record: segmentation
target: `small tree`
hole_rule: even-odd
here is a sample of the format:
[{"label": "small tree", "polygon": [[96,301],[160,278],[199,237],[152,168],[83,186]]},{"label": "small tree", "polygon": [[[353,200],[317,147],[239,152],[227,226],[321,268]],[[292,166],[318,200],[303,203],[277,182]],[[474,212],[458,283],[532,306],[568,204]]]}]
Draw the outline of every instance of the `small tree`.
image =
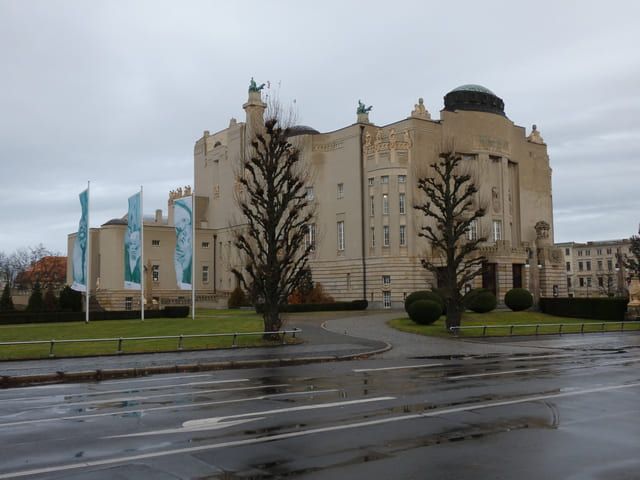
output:
[{"label": "small tree", "polygon": [[77,312],[82,311],[82,293],[74,290],[70,286],[66,285],[63,289],[60,294],[59,303],[61,310],[66,311],[70,311]]},{"label": "small tree", "polygon": [[35,282],[33,286],[31,294],[28,301],[27,311],[32,312],[40,312],[44,311],[45,307],[44,300],[39,282]]},{"label": "small tree", "polygon": [[481,273],[481,266],[485,258],[477,253],[478,247],[485,239],[478,236],[470,237],[468,233],[477,220],[485,215],[485,209],[474,207],[474,197],[478,191],[470,174],[461,172],[461,157],[453,152],[446,152],[439,155],[440,160],[430,165],[435,175],[422,177],[418,181],[418,188],[426,194],[426,203],[413,207],[422,212],[431,222],[421,228],[418,235],[425,238],[430,242],[432,250],[431,257],[421,260],[423,267],[432,272],[443,286],[446,308],[446,325],[448,330],[460,325],[461,315],[464,310],[462,290],[474,278]]},{"label": "small tree", "polygon": [[11,312],[15,310],[11,295],[10,288],[7,282],[4,287],[2,295],[0,299],[0,312]]},{"label": "small tree", "polygon": [[[640,279],[640,236],[634,234],[630,239],[630,248],[631,258],[627,255],[624,256],[624,264],[625,268],[629,270],[631,274]],[[619,261],[622,259],[616,259]]]},{"label": "small tree", "polygon": [[241,172],[237,178],[245,193],[237,198],[238,205],[247,223],[236,235],[235,246],[246,256],[243,270],[233,269],[242,286],[251,293],[255,302],[262,304],[265,332],[277,331],[283,326],[280,313],[290,296],[306,274],[307,260],[313,246],[305,246],[305,237],[309,223],[313,217],[306,195],[305,181],[306,175],[302,168],[298,150],[288,141],[289,129],[280,127],[277,118],[271,118],[264,123],[264,131],[256,133],[251,143],[253,148],[250,156],[241,160]]},{"label": "small tree", "polygon": [[50,283],[44,295],[44,300],[43,298],[45,309],[48,311],[58,311],[59,307],[58,300],[56,297],[53,287]]}]

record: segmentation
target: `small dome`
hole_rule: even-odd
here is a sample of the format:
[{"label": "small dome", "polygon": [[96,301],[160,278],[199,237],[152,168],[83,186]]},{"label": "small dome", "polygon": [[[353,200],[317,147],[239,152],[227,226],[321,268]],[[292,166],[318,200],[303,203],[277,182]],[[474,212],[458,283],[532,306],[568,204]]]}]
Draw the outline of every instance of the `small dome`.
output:
[{"label": "small dome", "polygon": [[458,87],[446,94],[444,98],[444,110],[449,111],[463,110],[464,111],[477,111],[497,114],[505,117],[503,100],[490,90],[484,86],[473,84],[467,84]]},{"label": "small dome", "polygon": [[479,92],[488,94],[496,96],[492,91],[485,87],[481,85],[473,84],[467,84],[458,87],[451,91],[453,92],[460,91]]},{"label": "small dome", "polygon": [[295,125],[297,126],[290,127],[288,133],[287,137],[293,137],[301,135],[314,134],[319,134],[320,132],[313,128],[308,126],[302,125]]},{"label": "small dome", "polygon": [[102,225],[102,226],[115,225],[128,225],[128,221],[124,218],[113,218]]}]

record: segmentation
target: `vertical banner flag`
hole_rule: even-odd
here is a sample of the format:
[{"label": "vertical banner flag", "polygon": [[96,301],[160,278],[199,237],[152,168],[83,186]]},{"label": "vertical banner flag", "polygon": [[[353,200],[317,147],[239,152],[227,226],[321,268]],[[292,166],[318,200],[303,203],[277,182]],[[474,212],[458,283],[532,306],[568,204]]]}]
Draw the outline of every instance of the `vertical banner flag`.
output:
[{"label": "vertical banner flag", "polygon": [[81,217],[79,223],[78,231],[74,243],[72,258],[72,270],[73,280],[72,289],[78,291],[87,292],[87,255],[89,230],[88,227],[88,189],[79,194],[81,209]]},{"label": "vertical banner flag", "polygon": [[124,265],[125,269],[124,280],[124,289],[130,289],[141,290],[142,245],[141,243],[142,235],[141,194],[140,192],[128,198],[128,223],[124,239]]},{"label": "vertical banner flag", "polygon": [[192,236],[193,232],[192,221],[192,196],[174,200],[174,220],[176,235],[176,244],[174,256],[174,263],[175,267],[177,284],[179,289],[191,290],[192,274],[193,240]]}]

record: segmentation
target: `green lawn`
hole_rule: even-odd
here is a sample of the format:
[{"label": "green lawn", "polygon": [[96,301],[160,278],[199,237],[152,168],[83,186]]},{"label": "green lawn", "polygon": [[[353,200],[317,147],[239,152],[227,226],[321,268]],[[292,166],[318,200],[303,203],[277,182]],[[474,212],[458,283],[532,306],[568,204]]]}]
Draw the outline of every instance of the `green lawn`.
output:
[{"label": "green lawn", "polygon": [[[115,338],[227,333],[258,332],[263,331],[263,319],[252,311],[226,310],[198,310],[195,318],[167,318],[139,320],[121,320],[82,322],[11,325],[0,326],[0,342],[10,342],[44,340]],[[74,356],[108,354],[117,353],[118,341],[63,344],[56,344],[54,350],[55,356]],[[123,353],[153,352],[160,351],[176,351],[178,343],[177,339],[125,341],[122,346]],[[9,346],[0,345],[0,360],[20,358],[40,358],[49,356],[49,344]],[[182,339],[183,349],[203,349],[231,347],[232,337]],[[236,345],[241,346],[251,346],[270,344],[262,339],[261,335],[237,337]]]},{"label": "green lawn", "polygon": [[[538,334],[556,334],[559,330],[559,326],[552,326],[548,324],[567,324],[562,329],[562,333],[581,333],[583,323],[593,323],[597,325],[585,325],[584,332],[597,332],[602,331],[602,321],[587,319],[580,319],[554,316],[538,312],[525,312],[495,311],[490,313],[480,314],[468,312],[463,315],[461,326],[510,325],[527,325],[523,327],[515,327],[511,333],[509,326],[498,328],[486,328],[485,336],[522,335],[534,335],[537,327]],[[417,325],[407,317],[390,320],[389,325],[400,330],[412,333],[449,338],[451,335],[445,330],[445,318],[443,315],[438,321],[431,325]],[[483,336],[483,329],[460,330],[459,336],[470,337]],[[605,321],[604,331],[619,331],[621,327],[621,322]],[[624,330],[640,330],[640,324],[625,324]]]}]

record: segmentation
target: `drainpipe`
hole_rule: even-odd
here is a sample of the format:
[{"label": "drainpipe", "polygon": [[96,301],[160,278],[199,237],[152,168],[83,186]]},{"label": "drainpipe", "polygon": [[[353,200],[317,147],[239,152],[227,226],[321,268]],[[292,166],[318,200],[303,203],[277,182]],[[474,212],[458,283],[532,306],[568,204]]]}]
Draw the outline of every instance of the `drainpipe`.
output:
[{"label": "drainpipe", "polygon": [[217,277],[216,273],[217,257],[216,253],[217,251],[217,236],[215,233],[213,236],[213,290],[214,296],[217,292]]},{"label": "drainpipe", "polygon": [[361,248],[362,262],[363,288],[362,297],[366,302],[367,296],[367,273],[365,253],[366,251],[366,247],[365,204],[364,168],[364,155],[363,148],[364,130],[365,126],[360,124],[360,143],[359,147],[360,155],[360,163],[359,167],[360,173],[361,203]]}]

